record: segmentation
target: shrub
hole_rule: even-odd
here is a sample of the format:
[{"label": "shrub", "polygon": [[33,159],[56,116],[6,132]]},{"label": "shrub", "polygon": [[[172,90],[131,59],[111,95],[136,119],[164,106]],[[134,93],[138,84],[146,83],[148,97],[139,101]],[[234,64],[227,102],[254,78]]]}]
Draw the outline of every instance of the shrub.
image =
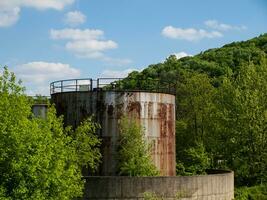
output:
[{"label": "shrub", "polygon": [[120,146],[118,152],[118,161],[119,161],[118,165],[119,175],[138,176],[154,176],[159,174],[159,173],[152,161],[150,154],[150,150],[149,146],[144,139],[144,134],[142,128],[135,120],[124,117],[120,120],[119,124],[120,138],[120,142],[119,140]]}]

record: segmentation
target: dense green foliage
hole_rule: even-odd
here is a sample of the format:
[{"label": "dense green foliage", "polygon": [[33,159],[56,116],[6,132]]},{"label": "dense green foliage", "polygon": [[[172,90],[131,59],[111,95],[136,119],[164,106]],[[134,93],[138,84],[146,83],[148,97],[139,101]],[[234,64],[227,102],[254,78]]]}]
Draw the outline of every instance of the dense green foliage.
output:
[{"label": "dense green foliage", "polygon": [[23,89],[17,82],[13,73],[9,73],[6,67],[0,77],[0,175],[0,200],[16,199],[39,200],[45,199],[54,200],[58,199],[67,200],[82,195],[84,182],[81,177],[81,170],[82,166],[87,166],[91,168],[95,168],[100,159],[100,155],[98,147],[100,142],[94,134],[95,130],[98,126],[89,119],[83,123],[74,131],[69,127],[64,129],[62,119],[56,117],[55,109],[52,106],[48,111],[46,119],[36,118],[31,114],[31,102],[27,96],[23,94]]},{"label": "dense green foliage", "polygon": [[131,119],[124,117],[120,121],[119,125],[120,133],[120,141],[119,139],[120,146],[118,150],[118,170],[120,175],[137,176],[154,176],[159,175],[159,173],[152,161],[150,154],[150,149],[148,143],[144,139],[143,131],[141,126],[137,122]]},{"label": "dense green foliage", "polygon": [[183,149],[183,154],[184,158],[177,161],[176,165],[176,169],[177,175],[189,175],[206,174],[206,169],[210,167],[210,159],[208,156],[208,155],[205,150],[203,143],[197,143],[196,146],[191,147]]},{"label": "dense green foliage", "polygon": [[241,187],[236,189],[235,192],[235,200],[266,200],[267,198],[267,186],[265,185],[260,185],[262,186],[245,187]]},{"label": "dense green foliage", "polygon": [[140,72],[133,72],[124,80],[117,82],[117,86],[127,89],[144,89],[151,90],[164,89],[168,92],[170,88],[176,92],[176,140],[177,170],[178,174],[188,174],[203,173],[205,168],[223,168],[235,170],[236,180],[237,185],[255,185],[267,182],[266,172],[267,168],[267,90],[267,33],[256,38],[242,42],[235,42],[216,49],[211,49],[194,56],[177,59],[174,55],[167,58],[165,62],[152,65]]}]

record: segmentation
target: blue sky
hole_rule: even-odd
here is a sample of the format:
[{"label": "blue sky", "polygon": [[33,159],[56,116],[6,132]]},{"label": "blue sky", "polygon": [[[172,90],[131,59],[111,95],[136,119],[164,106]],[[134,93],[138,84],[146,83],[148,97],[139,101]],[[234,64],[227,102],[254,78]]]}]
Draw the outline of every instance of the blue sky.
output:
[{"label": "blue sky", "polygon": [[0,56],[0,66],[6,65],[22,79],[27,89],[27,94],[49,94],[49,83],[54,80],[71,78],[102,77],[113,77],[124,76],[132,70],[140,70],[151,64],[161,62],[172,53],[178,56],[193,55],[210,48],[215,48],[234,41],[246,40],[267,32],[267,0],[204,0],[200,1],[196,0],[107,0],[37,0],[33,1],[23,0],[0,0],[0,39],[1,43]]}]

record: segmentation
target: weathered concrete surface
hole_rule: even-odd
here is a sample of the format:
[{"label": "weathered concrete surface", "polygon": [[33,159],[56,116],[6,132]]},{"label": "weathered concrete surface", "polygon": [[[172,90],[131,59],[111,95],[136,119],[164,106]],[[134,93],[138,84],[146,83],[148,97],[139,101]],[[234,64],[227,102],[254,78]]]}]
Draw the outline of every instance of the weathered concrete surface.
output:
[{"label": "weathered concrete surface", "polygon": [[51,95],[52,103],[55,103],[57,111],[59,115],[64,115],[64,123],[75,127],[85,118],[86,118],[94,114],[96,121],[102,126],[98,133],[102,140],[103,145],[101,149],[103,157],[100,173],[100,175],[116,175],[116,160],[119,136],[118,125],[119,119],[124,115],[136,118],[139,123],[144,127],[145,137],[152,146],[151,153],[154,164],[159,170],[162,176],[175,176],[175,157],[175,96],[170,94],[147,92],[139,92],[100,91],[92,91],[80,92],[69,92],[55,93]]},{"label": "weathered concrete surface", "polygon": [[234,179],[233,172],[226,172],[226,173],[207,175],[196,176],[164,177],[99,177],[85,177],[86,181],[84,196],[83,200],[97,200],[101,199],[105,200],[126,199],[143,199],[145,191],[155,195],[160,198],[169,199],[192,200],[230,200],[234,199]]},{"label": "weathered concrete surface", "polygon": [[47,113],[48,105],[46,104],[33,104],[32,107],[32,113],[33,113],[35,117],[39,117],[45,119],[47,115]]}]

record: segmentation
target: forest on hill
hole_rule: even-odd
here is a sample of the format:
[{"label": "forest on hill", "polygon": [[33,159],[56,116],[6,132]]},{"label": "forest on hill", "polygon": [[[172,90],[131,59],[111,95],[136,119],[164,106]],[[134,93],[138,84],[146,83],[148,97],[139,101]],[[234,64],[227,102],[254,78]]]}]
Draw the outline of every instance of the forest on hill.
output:
[{"label": "forest on hill", "polygon": [[264,34],[250,40],[228,44],[222,47],[208,50],[192,57],[185,57],[178,59],[173,55],[170,56],[162,63],[150,65],[147,68],[140,72],[135,71],[128,75],[124,80],[117,82],[117,86],[123,89],[146,89],[165,91],[173,91],[176,95],[176,135],[177,175],[184,175],[204,173],[205,169],[210,168],[221,168],[235,170],[236,186],[252,186],[266,183],[267,179],[267,74],[267,34]]}]

